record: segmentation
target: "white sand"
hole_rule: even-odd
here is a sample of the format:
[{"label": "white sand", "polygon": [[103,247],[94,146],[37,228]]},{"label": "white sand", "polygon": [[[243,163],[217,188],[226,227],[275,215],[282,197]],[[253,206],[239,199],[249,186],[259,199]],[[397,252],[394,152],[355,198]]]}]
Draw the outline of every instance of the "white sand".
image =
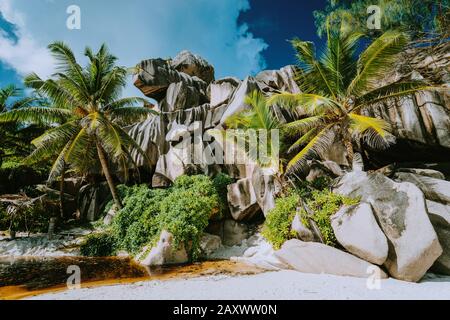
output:
[{"label": "white sand", "polygon": [[294,271],[278,271],[249,276],[231,277],[225,276],[203,277],[185,280],[150,281],[133,284],[109,286],[86,289],[73,290],[52,294],[47,294],[31,298],[32,299],[100,299],[108,299],[131,300],[135,299],[148,300],[174,300],[178,299],[187,300],[205,299],[218,300],[226,299],[233,300],[249,299],[298,300],[325,299],[426,299],[437,300],[450,300],[450,277],[438,277],[430,275],[420,283],[411,283],[390,279],[381,281],[381,288],[377,290],[369,290],[366,284],[367,280],[358,278],[305,274]]}]

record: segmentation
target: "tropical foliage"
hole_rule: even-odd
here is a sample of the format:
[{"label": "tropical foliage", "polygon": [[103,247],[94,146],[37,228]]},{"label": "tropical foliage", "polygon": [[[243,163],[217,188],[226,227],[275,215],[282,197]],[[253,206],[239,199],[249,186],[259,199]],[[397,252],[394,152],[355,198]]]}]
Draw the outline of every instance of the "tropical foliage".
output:
[{"label": "tropical foliage", "polygon": [[[372,42],[358,57],[356,56],[357,46],[363,34],[349,30],[347,25],[342,24],[339,29],[328,27],[326,47],[322,55],[318,57],[313,43],[296,39],[292,40],[292,44],[297,53],[299,68],[297,81],[302,93],[278,93],[266,100],[261,95],[253,94],[246,102],[253,108],[238,115],[232,120],[235,125],[250,128],[258,127],[263,128],[277,126],[273,106],[281,106],[288,109],[298,116],[291,121],[280,125],[287,141],[294,141],[287,150],[289,161],[286,169],[288,173],[303,170],[308,158],[323,153],[339,140],[346,146],[348,163],[352,165],[354,150],[354,143],[363,144],[376,149],[386,148],[395,141],[394,136],[389,133],[390,124],[382,120],[362,115],[363,109],[376,103],[410,94],[422,90],[435,89],[423,81],[418,80],[380,85],[388,72],[409,40],[406,34],[396,30],[388,31]],[[241,115],[250,120],[238,120]],[[258,116],[264,111],[265,117]],[[260,99],[253,99],[257,95]]]},{"label": "tropical foliage", "polygon": [[448,0],[382,0],[378,1],[366,0],[328,0],[328,4],[324,10],[319,10],[314,12],[315,20],[319,36],[326,35],[328,22],[339,25],[342,20],[351,25],[352,29],[365,33],[372,38],[378,37],[383,31],[367,29],[367,20],[369,16],[367,9],[372,5],[376,5],[380,7],[381,11],[381,30],[385,31],[391,29],[403,28],[412,35],[413,39],[425,37],[436,37],[448,33],[450,18],[450,4]]},{"label": "tropical foliage", "polygon": [[[216,183],[207,176],[199,175],[197,176],[182,176],[177,179],[172,187],[167,189],[151,189],[145,185],[136,185],[131,187],[119,186],[118,190],[122,197],[124,206],[118,213],[115,218],[111,229],[97,235],[85,242],[83,251],[88,255],[95,255],[98,251],[104,255],[106,251],[111,253],[115,250],[123,250],[136,255],[147,245],[155,245],[162,231],[166,230],[174,235],[174,247],[184,245],[193,261],[198,260],[201,252],[200,247],[200,240],[211,218],[221,217],[220,189],[216,188],[223,185]],[[115,240],[112,244],[107,234],[112,234]],[[112,250],[104,250],[108,247]],[[104,246],[105,242],[109,246]]]},{"label": "tropical foliage", "polygon": [[117,59],[110,54],[106,46],[102,45],[98,52],[94,53],[90,48],[86,48],[85,55],[88,59],[88,64],[83,68],[77,61],[72,51],[64,43],[56,42],[48,46],[58,63],[57,71],[51,79],[43,80],[36,73],[25,77],[25,84],[47,98],[50,104],[36,107],[18,108],[0,115],[0,122],[17,121],[52,125],[52,128],[33,141],[35,149],[25,160],[30,163],[51,157],[54,161],[49,177],[49,182],[64,174],[68,167],[84,174],[102,170],[105,176],[117,206],[121,206],[110,170],[111,162],[127,173],[127,166],[133,161],[129,151],[133,148],[143,153],[139,146],[121,127],[145,118],[154,111],[143,107],[135,107],[140,102],[143,106],[146,101],[139,97],[120,98],[122,90],[126,83],[127,69],[115,65]]},{"label": "tropical foliage", "polygon": [[[1,143],[0,148],[0,168],[4,160],[5,161],[12,160],[17,160],[17,158],[26,156],[31,150],[30,142],[32,138],[42,133],[43,132],[43,128],[33,125],[24,125],[14,121],[3,123],[0,127],[0,139]],[[14,85],[10,85],[0,89],[0,115],[12,110],[17,110],[31,106],[39,100],[33,96],[27,97],[23,97],[23,91]]]}]

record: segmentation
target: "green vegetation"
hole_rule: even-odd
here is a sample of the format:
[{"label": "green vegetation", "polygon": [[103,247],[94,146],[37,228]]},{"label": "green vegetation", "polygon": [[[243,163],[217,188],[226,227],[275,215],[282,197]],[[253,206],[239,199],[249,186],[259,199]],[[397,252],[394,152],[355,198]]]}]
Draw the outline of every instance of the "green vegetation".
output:
[{"label": "green vegetation", "polygon": [[361,32],[367,33],[370,37],[375,38],[380,35],[380,31],[376,30],[371,30],[367,28],[367,20],[369,16],[367,9],[372,5],[376,5],[380,7],[381,11],[381,26],[382,30],[402,28],[409,32],[415,39],[422,38],[426,36],[436,37],[449,31],[450,12],[449,9],[450,4],[448,0],[381,0],[377,1],[369,0],[328,0],[328,4],[324,10],[315,11],[314,16],[319,36],[326,34],[327,27],[327,23],[331,23],[335,27],[342,20],[349,24],[353,30],[357,30]]},{"label": "green vegetation", "polygon": [[57,207],[52,207],[39,201],[37,201],[27,206],[20,207],[15,210],[8,212],[5,206],[0,204],[0,230],[8,230],[10,229],[17,232],[44,233],[48,231],[49,219],[57,209]]},{"label": "green vegetation", "polygon": [[99,233],[94,233],[87,236],[83,242],[80,247],[80,252],[83,256],[98,257],[104,257],[113,256],[116,251],[115,247],[116,243],[114,236],[107,232],[101,232]]},{"label": "green vegetation", "polygon": [[115,65],[117,58],[109,53],[106,46],[102,45],[98,52],[94,53],[90,48],[86,48],[85,53],[89,61],[88,65],[84,68],[77,62],[71,49],[63,43],[56,42],[48,46],[58,63],[56,75],[52,79],[42,80],[36,73],[25,77],[25,85],[48,99],[49,104],[36,107],[19,108],[0,114],[0,123],[19,121],[50,125],[59,124],[32,141],[36,148],[26,159],[27,164],[49,158],[54,161],[49,177],[49,181],[65,175],[66,169],[71,168],[83,174],[103,172],[106,178],[114,200],[118,208],[122,205],[116,190],[110,168],[110,162],[121,168],[125,174],[133,161],[130,155],[130,149],[137,149],[145,158],[146,155],[121,127],[146,118],[153,111],[143,107],[136,107],[137,103],[145,104],[146,100],[136,97],[119,99],[122,89],[126,83],[127,69]]},{"label": "green vegetation", "polygon": [[234,179],[233,179],[229,176],[228,175],[223,173],[218,173],[213,179],[213,183],[214,187],[216,190],[219,197],[221,210],[222,215],[225,215],[229,210],[227,196],[228,193],[227,186],[233,183],[234,183]]},{"label": "green vegetation", "polygon": [[[396,139],[389,133],[390,124],[383,120],[362,115],[362,110],[374,104],[398,97],[402,97],[421,90],[435,90],[423,80],[413,80],[384,85],[379,85],[397,60],[400,52],[405,49],[409,39],[406,34],[395,30],[385,32],[375,40],[357,57],[356,52],[357,46],[364,34],[350,30],[342,25],[327,28],[327,45],[322,55],[318,59],[314,43],[296,39],[292,40],[292,44],[297,53],[297,57],[300,62],[297,82],[302,92],[297,94],[289,93],[275,94],[267,100],[261,93],[253,93],[247,99],[247,104],[253,107],[231,118],[226,125],[243,129],[268,129],[281,128],[286,145],[290,145],[285,155],[289,160],[285,169],[288,174],[303,170],[308,159],[330,148],[337,140],[342,142],[346,149],[348,163],[352,165],[355,145],[361,150],[365,146],[375,149],[388,148]],[[278,124],[273,106],[279,106],[306,116],[301,116],[285,124]]]},{"label": "green vegetation", "polygon": [[[167,189],[151,189],[144,185],[128,187],[119,185],[118,190],[123,200],[123,207],[115,217],[111,228],[104,231],[113,236],[115,244],[109,247],[119,250],[124,250],[132,254],[138,254],[146,244],[155,245],[162,231],[166,230],[174,235],[174,246],[184,244],[192,261],[198,260],[200,253],[200,239],[211,218],[222,215],[222,205],[220,199],[220,192],[231,179],[224,174],[214,180],[202,175],[196,176],[182,176],[177,179],[172,187]],[[89,253],[101,251],[105,248],[104,243],[110,243],[108,239],[104,241],[100,235],[85,243],[83,251]],[[112,207],[112,203],[107,206],[107,210]],[[92,244],[93,248],[89,248]],[[101,248],[97,248],[100,244]]]},{"label": "green vegetation", "polygon": [[268,213],[261,233],[275,249],[280,249],[283,243],[288,240],[295,237],[295,233],[291,232],[291,226],[300,203],[300,196],[295,193],[291,195],[277,199],[275,204],[275,208]]},{"label": "green vegetation", "polygon": [[[327,187],[326,180],[322,179],[318,179],[311,183],[305,182],[298,188],[290,191],[287,196],[282,197],[276,200],[275,208],[269,212],[262,230],[262,234],[275,249],[279,249],[284,242],[297,236],[291,229],[293,220],[298,211],[302,223],[310,229],[310,219],[315,222],[321,234],[324,243],[331,246],[336,246],[337,242],[331,224],[330,217],[339,211],[343,205],[350,206],[359,203],[359,199],[353,199],[332,193]],[[310,214],[307,213],[303,207],[301,198],[303,199]]]},{"label": "green vegetation", "polygon": [[331,224],[330,217],[339,211],[339,210],[343,205],[350,206],[359,203],[359,199],[353,199],[332,193],[331,191],[325,189],[321,191],[317,190],[313,191],[310,198],[306,202],[306,204],[313,214],[310,217],[303,208],[300,213],[301,219],[305,226],[309,227],[308,219],[311,218],[317,225],[321,233],[324,243],[331,246],[336,246],[337,242]]}]

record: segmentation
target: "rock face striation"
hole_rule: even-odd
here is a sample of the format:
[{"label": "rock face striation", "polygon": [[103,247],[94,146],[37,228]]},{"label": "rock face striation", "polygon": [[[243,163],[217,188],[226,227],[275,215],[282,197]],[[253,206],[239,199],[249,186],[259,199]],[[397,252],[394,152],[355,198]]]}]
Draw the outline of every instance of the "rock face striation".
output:
[{"label": "rock face striation", "polygon": [[[249,220],[261,211],[266,214],[274,205],[274,199],[277,188],[276,171],[263,170],[250,160],[236,161],[237,153],[229,143],[218,138],[214,133],[223,128],[228,118],[249,107],[244,102],[247,95],[255,90],[268,93],[279,91],[300,92],[294,80],[295,67],[290,66],[274,71],[265,71],[254,77],[248,77],[242,81],[235,78],[226,78],[215,80],[214,68],[202,58],[184,50],[172,60],[154,59],[143,61],[139,64],[135,84],[146,96],[157,101],[158,116],[150,116],[147,120],[127,128],[129,133],[149,156],[155,171],[151,182],[154,187],[166,187],[180,176],[187,173],[200,173],[211,175],[220,172],[227,173],[237,181],[228,188],[229,207],[233,218],[238,221]],[[137,163],[143,165],[144,158],[134,153]]]}]

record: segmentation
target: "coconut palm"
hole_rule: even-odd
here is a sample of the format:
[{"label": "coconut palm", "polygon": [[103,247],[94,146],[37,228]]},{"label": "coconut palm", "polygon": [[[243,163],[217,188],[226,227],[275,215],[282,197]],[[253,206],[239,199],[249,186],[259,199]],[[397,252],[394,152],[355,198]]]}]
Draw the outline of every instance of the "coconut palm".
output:
[{"label": "coconut palm", "polygon": [[[0,127],[0,139],[1,143],[0,150],[0,164],[1,166],[3,156],[15,157],[16,156],[23,156],[30,152],[30,147],[29,143],[33,135],[37,133],[42,133],[42,129],[35,126],[24,126],[14,121],[3,123]],[[8,111],[30,106],[37,100],[34,96],[28,97],[23,97],[23,91],[14,85],[8,85],[0,89],[0,114],[6,113]]]},{"label": "coconut palm", "polygon": [[[244,110],[228,118],[225,124],[228,129],[234,129],[233,131],[227,130],[226,137],[238,147],[240,146],[244,148],[243,152],[252,160],[256,162],[263,167],[273,167],[278,169],[278,159],[280,147],[279,134],[273,136],[271,131],[280,129],[280,122],[275,115],[273,111],[268,104],[268,100],[260,91],[252,91],[245,99],[244,103],[252,107],[251,109]],[[274,137],[278,141],[272,141]]]},{"label": "coconut palm", "polygon": [[0,122],[9,121],[19,121],[35,123],[51,123],[52,128],[33,141],[35,149],[27,158],[28,163],[57,155],[48,178],[50,182],[64,174],[67,166],[79,171],[90,172],[99,164],[107,182],[116,206],[121,209],[121,204],[110,169],[112,163],[126,170],[132,160],[129,150],[136,149],[146,157],[146,155],[136,143],[122,128],[122,126],[144,119],[153,111],[144,107],[135,107],[139,103],[146,104],[145,100],[138,97],[120,98],[122,90],[126,83],[127,69],[115,65],[117,58],[110,54],[106,46],[102,45],[98,52],[94,53],[90,48],[86,48],[85,55],[88,59],[88,64],[84,68],[79,64],[70,48],[62,42],[56,42],[49,45],[49,49],[57,61],[56,72],[51,79],[43,80],[36,73],[25,77],[25,85],[33,89],[49,100],[49,105],[16,109],[1,115]]},{"label": "coconut palm", "polygon": [[353,143],[361,141],[371,148],[381,149],[386,148],[396,140],[389,132],[390,126],[386,121],[361,114],[363,109],[379,102],[408,95],[417,91],[435,89],[423,81],[411,80],[387,84],[383,84],[383,79],[392,68],[398,57],[409,41],[405,33],[394,30],[388,31],[375,40],[357,57],[356,52],[358,43],[363,35],[346,29],[344,24],[333,30],[328,29],[328,35],[326,48],[320,58],[316,57],[314,43],[293,39],[292,44],[296,51],[299,63],[298,83],[302,93],[279,93],[269,99],[268,104],[281,106],[294,109],[303,116],[283,126],[285,133],[297,139],[289,148],[289,152],[294,154],[287,166],[287,171],[303,169],[308,158],[321,153],[332,146],[338,136],[342,137],[342,143],[346,146],[348,162],[352,164],[354,152]]}]

